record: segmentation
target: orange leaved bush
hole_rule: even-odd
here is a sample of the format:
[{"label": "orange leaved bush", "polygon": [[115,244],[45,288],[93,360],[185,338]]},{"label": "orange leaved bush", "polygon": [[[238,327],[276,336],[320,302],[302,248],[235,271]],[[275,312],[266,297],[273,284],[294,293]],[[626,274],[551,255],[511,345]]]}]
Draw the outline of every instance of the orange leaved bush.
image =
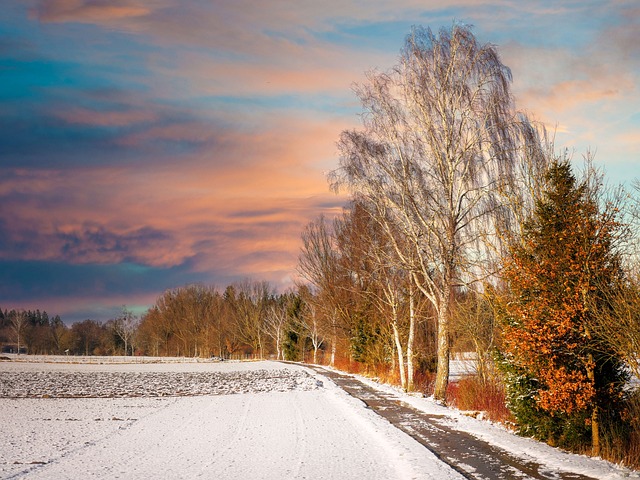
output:
[{"label": "orange leaved bush", "polygon": [[585,182],[577,184],[568,162],[556,161],[551,165],[547,179],[548,187],[523,230],[523,237],[513,244],[504,272],[508,293],[502,308],[503,324],[503,355],[512,372],[512,384],[518,392],[510,397],[518,420],[518,408],[528,407],[520,416],[528,422],[547,422],[543,434],[550,437],[563,436],[562,427],[572,417],[578,419],[577,424],[596,426],[584,434],[597,444],[599,415],[602,408],[608,408],[621,394],[623,371],[613,352],[604,352],[589,328],[589,317],[595,313],[594,305],[600,305],[606,297],[600,293],[603,287],[621,281],[622,275],[613,241],[618,225],[613,216],[603,214]]}]

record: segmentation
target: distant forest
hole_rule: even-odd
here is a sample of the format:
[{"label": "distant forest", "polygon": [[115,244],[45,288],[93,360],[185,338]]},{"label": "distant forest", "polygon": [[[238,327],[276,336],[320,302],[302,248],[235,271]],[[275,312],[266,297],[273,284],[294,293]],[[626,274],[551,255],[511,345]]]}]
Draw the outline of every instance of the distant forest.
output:
[{"label": "distant forest", "polygon": [[311,294],[307,286],[280,294],[267,282],[247,280],[229,286],[221,291],[214,287],[195,284],[168,290],[159,297],[155,305],[139,318],[125,306],[119,316],[104,322],[89,319],[66,325],[58,315],[51,317],[45,311],[0,310],[0,344],[5,352],[36,354],[185,356],[232,358],[274,358],[292,360],[300,360],[307,355],[323,355],[327,345],[320,317],[311,312],[314,308],[307,302]]}]

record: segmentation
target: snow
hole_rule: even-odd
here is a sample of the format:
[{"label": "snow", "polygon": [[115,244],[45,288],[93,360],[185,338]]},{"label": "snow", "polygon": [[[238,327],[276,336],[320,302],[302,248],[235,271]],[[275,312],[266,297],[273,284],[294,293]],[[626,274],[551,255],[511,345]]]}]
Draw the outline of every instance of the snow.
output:
[{"label": "snow", "polygon": [[[278,478],[403,479],[457,479],[461,477],[411,438],[397,429],[326,379],[301,366],[269,362],[234,363],[114,364],[108,365],[0,362],[1,395],[0,402],[0,478],[193,478],[202,477],[274,479]],[[116,396],[108,397],[114,389],[110,382],[100,380],[91,387],[90,377],[115,380],[120,377]],[[220,388],[203,394],[203,378],[212,379]],[[136,382],[145,384],[132,390],[132,396],[126,396],[126,389],[135,387]],[[166,395],[173,388],[175,395]]]},{"label": "snow", "polygon": [[[178,478],[333,479],[458,479],[462,476],[440,461],[424,447],[366,407],[364,403],[338,388],[330,379],[300,365],[271,362],[180,362],[136,359],[137,363],[63,363],[23,361],[0,362],[0,478],[56,479],[91,478]],[[364,382],[426,412],[444,416],[442,422],[483,439],[522,458],[544,464],[551,472],[566,471],[601,479],[640,478],[638,474],[599,459],[569,454],[532,440],[516,436],[500,426],[478,420],[423,398],[362,378]]]}]

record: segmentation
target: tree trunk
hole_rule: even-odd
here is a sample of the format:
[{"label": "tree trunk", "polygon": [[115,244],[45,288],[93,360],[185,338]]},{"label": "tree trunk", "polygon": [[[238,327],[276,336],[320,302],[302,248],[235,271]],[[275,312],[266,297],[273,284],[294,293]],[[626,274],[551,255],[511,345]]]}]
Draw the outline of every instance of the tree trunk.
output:
[{"label": "tree trunk", "polygon": [[409,286],[409,298],[410,314],[409,332],[407,344],[407,391],[414,391],[414,377],[413,354],[413,350],[415,339],[415,311],[413,287]]},{"label": "tree trunk", "polygon": [[[597,396],[596,396],[591,417],[592,439],[592,455],[598,457],[600,456],[600,443],[599,420],[599,408],[597,402]],[[593,386],[594,388],[594,393],[596,391],[595,376],[595,364],[592,352],[587,354],[587,377]],[[587,304],[587,289],[583,287],[582,294],[583,304],[586,308]],[[585,335],[591,343],[592,337],[589,327],[585,325]],[[585,308],[585,312],[586,314],[589,310]]]},{"label": "tree trunk", "polygon": [[333,367],[335,366],[336,346],[336,342],[337,338],[334,336],[333,338],[331,350],[330,366]]},{"label": "tree trunk", "polygon": [[401,385],[403,390],[407,391],[407,384],[403,354],[403,350],[397,325],[395,321],[392,324],[397,353],[398,363],[400,375]]},{"label": "tree trunk", "polygon": [[[596,457],[600,457],[600,440],[599,417],[599,409],[596,398],[595,400],[591,417],[592,441],[592,455]],[[595,377],[593,355],[589,352],[587,362],[587,377],[594,386],[595,391]],[[591,339],[589,331],[587,328],[587,337]]]},{"label": "tree trunk", "polygon": [[437,366],[434,396],[437,401],[445,402],[449,376],[449,359],[450,355],[449,340],[449,314],[451,295],[451,287],[447,285],[441,302],[439,306],[437,318],[438,322],[437,327]]},{"label": "tree trunk", "polygon": [[396,368],[397,356],[397,348],[394,339],[394,343],[392,346],[391,363],[391,371],[394,372],[395,372]]},{"label": "tree trunk", "polygon": [[599,458],[601,450],[600,445],[599,422],[599,409],[596,404],[593,409],[591,421],[592,431],[592,455]]},{"label": "tree trunk", "polygon": [[332,338],[330,366],[333,367],[335,366],[335,359],[337,348],[337,329],[336,325],[335,314],[332,318]]}]

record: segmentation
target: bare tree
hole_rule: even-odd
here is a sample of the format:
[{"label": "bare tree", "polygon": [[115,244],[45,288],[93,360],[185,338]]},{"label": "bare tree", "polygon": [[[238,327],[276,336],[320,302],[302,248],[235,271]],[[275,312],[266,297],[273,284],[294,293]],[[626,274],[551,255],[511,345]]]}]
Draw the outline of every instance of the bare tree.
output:
[{"label": "bare tree", "polygon": [[628,192],[621,186],[613,188],[605,184],[603,171],[594,166],[592,152],[587,152],[583,169],[583,175],[588,186],[587,193],[600,207],[602,220],[614,223],[618,229],[611,236],[612,247],[619,256],[624,273],[622,280],[615,284],[600,282],[599,289],[604,299],[599,303],[590,298],[589,307],[594,313],[588,320],[589,333],[600,343],[604,352],[614,352],[631,370],[636,378],[640,378],[640,262],[638,254],[640,250],[640,197],[633,196],[633,192],[640,193],[640,181],[636,178],[632,183],[632,188]]},{"label": "bare tree", "polygon": [[305,287],[301,287],[300,292],[303,303],[303,308],[301,318],[301,324],[305,331],[305,333],[311,341],[313,352],[313,358],[312,363],[318,364],[318,352],[324,343],[324,330],[325,324],[322,317],[322,310],[318,305],[312,294],[310,289]]},{"label": "bare tree", "polygon": [[607,285],[604,291],[606,302],[606,308],[591,306],[596,313],[590,320],[589,327],[592,333],[604,347],[602,351],[613,351],[618,357],[623,359],[626,364],[631,370],[636,378],[640,378],[640,279],[636,274],[635,278],[630,279],[624,284],[611,286]]},{"label": "bare tree", "polygon": [[216,292],[214,287],[210,287],[198,284],[189,285],[183,289],[184,297],[184,321],[188,327],[193,347],[193,356],[201,356],[209,354],[209,334],[214,322],[213,318],[216,310],[216,304],[215,300]]},{"label": "bare tree", "polygon": [[442,29],[437,37],[429,29],[415,28],[407,38],[398,65],[388,73],[373,72],[368,75],[368,83],[357,87],[356,92],[364,108],[364,131],[344,131],[339,142],[341,153],[340,167],[328,177],[335,189],[346,187],[354,196],[375,207],[376,216],[388,231],[398,228],[411,248],[405,250],[396,245],[396,253],[420,290],[432,303],[437,314],[438,362],[434,397],[444,401],[449,374],[450,313],[453,296],[457,288],[470,285],[486,274],[493,247],[489,248],[489,240],[496,234],[497,214],[502,212],[501,200],[511,184],[522,138],[532,131],[526,117],[516,114],[510,91],[511,73],[502,63],[494,46],[479,44],[468,26],[456,25],[449,29]]},{"label": "bare tree", "polygon": [[59,353],[64,350],[63,345],[63,339],[67,329],[60,317],[57,315],[51,319],[49,328],[51,333],[51,336],[54,352]]},{"label": "bare tree", "polygon": [[[397,230],[383,231],[373,215],[367,209],[365,205],[355,202],[351,211],[351,217],[360,217],[362,241],[356,244],[356,256],[369,259],[371,265],[371,269],[363,269],[363,273],[367,275],[372,287],[366,290],[366,294],[370,297],[381,315],[386,318],[384,322],[392,335],[399,368],[401,387],[408,391],[413,390],[413,354],[416,316],[415,315],[412,280],[408,271],[404,268],[393,247],[403,245],[404,239]],[[394,235],[393,242],[389,239],[388,235]]]},{"label": "bare tree", "polygon": [[139,319],[125,306],[123,306],[121,315],[113,321],[113,332],[124,342],[124,352],[125,356],[129,355],[129,348],[132,344],[133,338],[137,330],[139,323]]},{"label": "bare tree", "polygon": [[347,307],[344,301],[345,293],[342,287],[342,281],[343,273],[340,266],[339,256],[335,244],[335,238],[325,218],[321,215],[318,219],[309,223],[302,233],[302,240],[303,244],[299,258],[298,268],[302,276],[317,289],[317,304],[322,308],[324,316],[330,322],[331,356],[330,364],[334,366],[338,337],[338,317],[348,316]]},{"label": "bare tree", "polygon": [[71,350],[76,354],[85,355],[105,355],[109,347],[105,346],[110,342],[105,341],[105,337],[109,337],[110,333],[101,322],[88,319],[83,321],[74,323],[71,328],[72,342],[72,346]]},{"label": "bare tree", "polygon": [[246,280],[235,284],[236,295],[230,301],[230,306],[233,312],[238,338],[250,346],[263,358],[264,353],[265,329],[265,322],[267,317],[269,300],[273,295],[272,287],[265,281],[256,281]]},{"label": "bare tree", "polygon": [[11,312],[10,318],[11,326],[16,338],[17,346],[17,353],[20,354],[21,344],[21,339],[23,338],[28,322],[28,318],[26,312],[22,311],[17,311],[15,312]]},{"label": "bare tree", "polygon": [[204,331],[204,344],[206,348],[207,354],[211,354],[215,353],[219,358],[224,358],[225,354],[225,342],[229,327],[228,319],[226,314],[228,310],[222,296],[214,287],[210,287],[211,297],[207,310],[208,316]]},{"label": "bare tree", "polygon": [[264,326],[265,333],[274,341],[276,348],[276,360],[284,360],[283,341],[285,333],[285,328],[287,324],[289,303],[288,303],[286,295],[281,297],[269,306],[265,319]]},{"label": "bare tree", "polygon": [[482,383],[486,384],[490,380],[491,367],[491,354],[496,345],[497,329],[491,304],[485,295],[471,291],[460,295],[456,300],[455,312],[452,322],[456,332],[459,336],[458,341],[464,344],[465,350],[472,348],[475,353],[476,374]]}]

